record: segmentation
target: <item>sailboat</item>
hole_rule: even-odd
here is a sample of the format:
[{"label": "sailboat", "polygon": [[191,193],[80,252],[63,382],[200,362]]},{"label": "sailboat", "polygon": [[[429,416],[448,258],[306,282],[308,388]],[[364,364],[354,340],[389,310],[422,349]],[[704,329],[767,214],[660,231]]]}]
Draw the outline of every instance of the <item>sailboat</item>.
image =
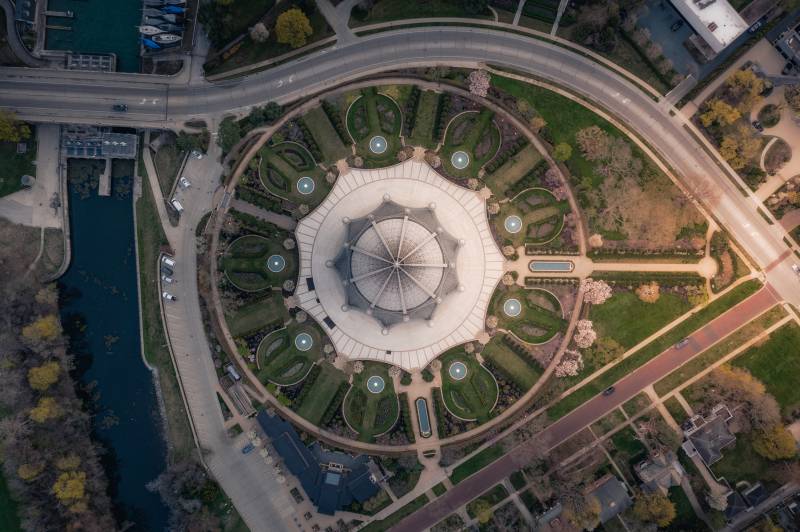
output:
[{"label": "sailboat", "polygon": [[152,7],[175,6],[182,6],[186,4],[185,0],[144,0],[144,5],[147,7]]},{"label": "sailboat", "polygon": [[184,31],[184,26],[181,25],[165,23],[166,24],[159,24],[158,29],[162,32],[180,33]]},{"label": "sailboat", "polygon": [[173,44],[177,43],[181,41],[182,37],[178,35],[169,33],[162,33],[153,36],[152,40],[159,44]]},{"label": "sailboat", "polygon": [[181,15],[185,13],[185,8],[183,7],[171,5],[168,5],[161,7],[161,12],[169,14],[179,14]]},{"label": "sailboat", "polygon": [[144,35],[150,35],[150,36],[162,33],[166,31],[152,25],[143,25],[138,27],[139,32]]},{"label": "sailboat", "polygon": [[160,45],[152,40],[145,37],[142,37],[142,44],[146,47],[152,49],[160,49],[161,47]]},{"label": "sailboat", "polygon": [[160,17],[165,14],[163,13],[158,9],[154,8],[144,8],[142,13],[146,16],[153,17]]}]

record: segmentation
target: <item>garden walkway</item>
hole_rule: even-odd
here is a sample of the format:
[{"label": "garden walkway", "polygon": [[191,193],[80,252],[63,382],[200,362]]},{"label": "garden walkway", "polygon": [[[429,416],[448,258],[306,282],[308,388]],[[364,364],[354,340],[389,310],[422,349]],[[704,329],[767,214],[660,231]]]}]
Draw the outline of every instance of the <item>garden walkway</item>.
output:
[{"label": "garden walkway", "polygon": [[800,174],[800,138],[800,127],[793,111],[786,103],[783,89],[779,87],[774,90],[763,102],[752,110],[750,116],[750,121],[757,120],[759,111],[765,106],[771,104],[780,107],[780,120],[776,126],[764,129],[763,135],[773,137],[762,152],[761,165],[763,170],[763,163],[768,147],[778,138],[782,139],[793,148],[790,160],[757,189],[756,196],[760,201],[764,201],[782,186],[788,180],[794,176]]},{"label": "garden walkway", "polygon": [[348,43],[356,39],[356,38],[349,26],[349,22],[351,10],[358,0],[346,0],[335,6],[328,0],[316,0],[317,6],[330,26],[331,26],[336,34],[338,43]]},{"label": "garden walkway", "polygon": [[293,232],[297,224],[293,218],[267,210],[247,202],[237,199],[233,199],[230,204],[232,208],[240,212],[256,217],[273,224],[282,229]]}]

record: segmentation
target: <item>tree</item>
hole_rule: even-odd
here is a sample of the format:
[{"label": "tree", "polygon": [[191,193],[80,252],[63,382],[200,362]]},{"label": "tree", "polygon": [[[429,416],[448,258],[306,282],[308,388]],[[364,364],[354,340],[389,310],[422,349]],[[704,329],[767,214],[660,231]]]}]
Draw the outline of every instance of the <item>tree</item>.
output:
[{"label": "tree", "polygon": [[675,506],[668,497],[659,492],[649,494],[640,494],[636,499],[633,509],[634,516],[639,520],[645,523],[654,523],[660,528],[665,528],[673,521],[676,515],[676,511]]},{"label": "tree", "polygon": [[647,303],[655,303],[659,299],[660,295],[660,288],[658,283],[654,281],[650,283],[641,285],[634,291],[640,300]]},{"label": "tree", "polygon": [[565,352],[561,360],[555,369],[555,373],[556,377],[561,378],[575,376],[579,374],[583,367],[583,360],[582,355],[579,351],[568,349]]},{"label": "tree", "polygon": [[59,501],[68,506],[84,497],[85,493],[86,473],[81,471],[68,471],[60,474],[57,479],[52,488],[53,492]]},{"label": "tree", "polygon": [[19,142],[30,137],[31,132],[29,127],[26,123],[18,121],[14,112],[6,109],[0,109],[0,141],[11,142]]},{"label": "tree", "polygon": [[589,352],[589,355],[592,361],[600,365],[605,365],[619,358],[623,354],[624,349],[617,341],[610,337],[606,336],[603,336],[598,338]]},{"label": "tree", "polygon": [[593,344],[597,337],[597,334],[593,328],[593,321],[586,319],[582,319],[577,322],[575,334],[574,332],[573,339],[577,347],[584,349],[589,347]]},{"label": "tree", "polygon": [[764,516],[763,518],[753,525],[746,529],[747,532],[784,532],[784,529],[776,525],[768,516]]},{"label": "tree", "polygon": [[800,115],[800,83],[795,85],[787,85],[784,90],[784,97],[786,101],[789,106],[795,113],[795,114]]},{"label": "tree", "polygon": [[753,449],[760,455],[770,460],[776,461],[793,458],[797,453],[796,443],[791,433],[781,424],[777,424],[773,426],[758,432],[753,439]]},{"label": "tree", "polygon": [[584,302],[596,305],[602,304],[612,296],[612,288],[604,281],[600,280],[596,281],[591,278],[585,278],[581,280],[581,287],[584,291]]},{"label": "tree", "polygon": [[765,88],[765,81],[760,77],[751,69],[744,69],[736,72],[726,80],[726,88],[733,99],[738,102],[737,108],[743,113],[747,113],[762,99],[761,95]]},{"label": "tree", "polygon": [[600,512],[601,508],[598,499],[592,495],[578,496],[571,497],[563,504],[563,515],[570,524],[580,530],[593,530],[598,525]]},{"label": "tree", "polygon": [[743,421],[749,420],[757,430],[768,430],[780,423],[780,410],[775,398],[766,393],[765,385],[745,369],[728,365],[722,365],[712,371],[704,381],[704,385],[700,396],[705,406],[709,407],[719,403],[726,403],[731,410],[738,406],[743,407],[739,410],[747,414]]},{"label": "tree", "polygon": [[29,369],[28,374],[28,382],[31,388],[38,391],[44,391],[59,380],[60,366],[56,361],[52,361]]},{"label": "tree", "polygon": [[723,157],[734,169],[739,170],[745,167],[749,162],[754,161],[760,153],[762,146],[762,139],[752,135],[747,125],[740,124],[734,131],[723,136],[719,149],[720,153]]},{"label": "tree", "polygon": [[262,22],[259,22],[249,29],[249,35],[252,40],[257,43],[263,43],[267,41],[270,35],[269,31],[266,27]]},{"label": "tree", "polygon": [[37,477],[45,468],[45,464],[42,462],[36,463],[22,463],[17,469],[17,474],[19,478],[25,481],[30,481]]},{"label": "tree", "polygon": [[482,97],[486,97],[489,89],[491,80],[489,74],[484,70],[474,70],[468,75],[469,89],[470,93]]},{"label": "tree", "polygon": [[37,406],[30,410],[29,414],[32,419],[38,423],[43,423],[60,415],[60,408],[53,397],[44,397],[39,399]]},{"label": "tree", "polygon": [[486,11],[488,4],[488,0],[461,0],[461,3],[465,11],[469,14],[475,15]]},{"label": "tree", "polygon": [[608,159],[611,147],[611,137],[604,131],[597,126],[592,126],[579,130],[576,134],[576,140],[581,151],[586,159],[590,161],[598,161]]},{"label": "tree", "polygon": [[38,318],[22,329],[22,337],[26,344],[35,349],[40,348],[55,341],[55,340],[60,339],[62,331],[60,322],[58,318],[55,314],[50,314]]},{"label": "tree", "polygon": [[230,152],[233,148],[241,139],[241,131],[239,126],[233,117],[226,117],[219,125],[218,143],[224,152]]},{"label": "tree", "polygon": [[569,144],[565,143],[558,143],[554,148],[553,156],[556,160],[564,162],[570,159],[572,155],[572,148]]},{"label": "tree", "polygon": [[491,507],[488,501],[482,498],[480,498],[472,504],[472,508],[473,512],[476,516],[477,520],[482,524],[488,523],[491,519],[493,514]]},{"label": "tree", "polygon": [[304,46],[307,42],[307,38],[314,33],[308,18],[303,11],[298,8],[292,8],[285,11],[278,16],[275,29],[277,41],[283,44],[288,44],[293,48],[298,48]]},{"label": "tree", "polygon": [[708,127],[715,123],[722,125],[730,125],[737,121],[741,116],[741,112],[736,108],[724,101],[718,98],[710,99],[706,104],[706,111],[700,115],[700,120],[704,127]]}]

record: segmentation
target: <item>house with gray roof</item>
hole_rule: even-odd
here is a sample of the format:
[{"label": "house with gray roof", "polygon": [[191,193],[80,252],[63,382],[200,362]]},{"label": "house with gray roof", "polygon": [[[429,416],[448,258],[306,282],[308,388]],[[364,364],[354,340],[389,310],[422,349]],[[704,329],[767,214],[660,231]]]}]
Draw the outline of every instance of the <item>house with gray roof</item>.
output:
[{"label": "house with gray roof", "polygon": [[642,487],[644,491],[651,493],[658,491],[666,495],[670,487],[679,485],[686,472],[679,462],[675,452],[669,451],[665,453],[659,452],[654,453],[644,461],[634,466],[634,470],[642,482]]},{"label": "house with gray roof", "polygon": [[682,447],[689,457],[698,455],[706,466],[709,467],[720,460],[723,456],[723,449],[735,443],[736,437],[730,432],[729,423],[733,415],[724,403],[714,406],[709,416],[695,415],[684,424],[684,435],[686,439]]},{"label": "house with gray roof", "polygon": [[594,483],[588,492],[588,495],[593,496],[597,499],[600,505],[600,510],[599,519],[601,523],[605,523],[626,510],[631,506],[632,500],[625,485],[615,475],[607,474]]}]

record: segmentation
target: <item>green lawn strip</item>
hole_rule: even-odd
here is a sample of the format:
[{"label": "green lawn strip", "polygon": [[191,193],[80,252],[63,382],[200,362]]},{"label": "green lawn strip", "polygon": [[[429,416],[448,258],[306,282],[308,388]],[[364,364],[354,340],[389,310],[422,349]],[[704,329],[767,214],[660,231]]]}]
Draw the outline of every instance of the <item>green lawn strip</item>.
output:
[{"label": "green lawn strip", "polygon": [[751,348],[733,359],[732,365],[748,369],[752,375],[764,383],[768,393],[774,396],[786,416],[790,415],[800,404],[800,341],[800,326],[795,322],[790,322],[772,333],[767,341]]},{"label": "green lawn strip", "polygon": [[501,336],[496,336],[486,345],[481,353],[484,359],[501,370],[508,379],[515,383],[522,391],[526,391],[532,387],[537,381],[542,373],[541,369],[532,358],[524,359],[503,342]]},{"label": "green lawn strip", "polygon": [[312,392],[305,394],[305,398],[296,410],[299,415],[317,426],[329,407],[331,402],[334,398],[341,384],[347,380],[346,375],[342,372],[330,364],[324,362],[320,364],[321,371],[320,374],[314,382]]},{"label": "green lawn strip", "polygon": [[[447,408],[454,414],[462,419],[471,420],[476,419],[481,422],[485,421],[489,418],[499,393],[496,381],[488,370],[478,363],[474,356],[466,354],[461,348],[454,348],[441,356],[442,366],[442,395]],[[457,361],[464,363],[467,369],[467,376],[460,380],[455,380],[449,374],[450,365]]]},{"label": "green lawn strip", "polygon": [[[368,441],[375,436],[390,430],[398,418],[398,399],[394,389],[392,379],[388,373],[389,365],[382,363],[365,361],[363,371],[353,376],[353,386],[345,399],[344,412],[348,422],[358,432],[361,440]],[[371,376],[377,376],[382,378],[385,386],[381,393],[373,393],[368,389],[367,382]]]},{"label": "green lawn strip", "polygon": [[668,496],[675,506],[676,514],[674,519],[664,530],[668,532],[694,532],[707,531],[708,527],[696,514],[687,496],[682,487],[678,486],[669,487]]},{"label": "green lawn strip", "polygon": [[599,337],[610,337],[617,341],[622,347],[629,349],[641,341],[687,312],[692,308],[686,298],[670,293],[663,293],[655,303],[648,303],[641,301],[633,291],[615,292],[611,298],[601,305],[592,305],[590,309],[589,318],[594,324]]},{"label": "green lawn strip", "polygon": [[509,480],[515,490],[519,490],[523,488],[527,483],[527,481],[524,475],[521,471],[516,471],[510,475]]},{"label": "green lawn strip", "polygon": [[226,315],[226,321],[233,337],[241,337],[258,331],[266,326],[279,321],[283,322],[288,316],[285,306],[278,296],[270,292],[268,297],[242,306],[238,308],[229,315]]},{"label": "green lawn strip", "polygon": [[750,280],[740,285],[708,305],[645,346],[626,358],[621,360],[601,375],[558,402],[547,410],[548,419],[557,420],[601,392],[606,388],[623,377],[651,360],[677,342],[725,312],[760,289],[762,285],[758,280]]},{"label": "green lawn strip", "polygon": [[533,145],[529,144],[518,153],[510,158],[494,172],[491,175],[487,180],[489,186],[498,197],[502,197],[506,189],[523,177],[542,159],[541,155]]},{"label": "green lawn strip", "polygon": [[161,317],[160,304],[159,271],[156,263],[160,249],[168,243],[161,226],[148,179],[142,180],[142,196],[136,202],[137,239],[139,264],[140,299],[143,352],[147,362],[158,370],[161,395],[169,419],[165,431],[176,460],[187,458],[194,452],[195,447],[190,425],[166,339]]},{"label": "green lawn strip", "polygon": [[325,159],[325,163],[331,164],[341,159],[345,158],[350,154],[350,150],[344,145],[323,109],[319,106],[311,110],[304,115],[303,120],[317,143]]},{"label": "green lawn strip", "polygon": [[630,427],[626,427],[612,435],[610,439],[613,445],[614,449],[611,453],[616,462],[617,454],[622,459],[623,463],[616,464],[620,466],[632,465],[643,458],[647,452],[646,448],[638,438],[634,430]]},{"label": "green lawn strip", "polygon": [[525,506],[533,515],[537,515],[545,510],[544,506],[541,503],[530,489],[521,493],[519,497]]},{"label": "green lawn strip", "polygon": [[425,493],[418,497],[388,516],[387,518],[377,521],[372,521],[362,528],[360,532],[382,532],[388,530],[407,516],[415,512],[430,501]]},{"label": "green lawn strip", "polygon": [[[292,324],[283,332],[270,336],[268,340],[261,343],[257,352],[260,365],[258,376],[262,382],[270,381],[278,385],[289,385],[299,381],[307,374],[312,364],[321,358],[322,354],[321,346],[323,337],[321,332],[316,325],[309,323],[302,324]],[[308,351],[300,351],[295,344],[296,337],[303,332],[310,335],[314,345]],[[270,348],[273,339],[277,339],[283,334],[286,339],[280,347],[267,353]]]},{"label": "green lawn strip", "polygon": [[450,0],[427,0],[423,2],[409,2],[405,0],[382,0],[373,4],[371,8],[365,11],[359,11],[358,7],[354,9],[349,24],[352,27],[398,20],[419,18],[446,17],[489,18],[491,13],[487,10],[480,14],[474,14],[466,10],[461,2]]},{"label": "green lawn strip", "polygon": [[680,425],[688,416],[688,414],[677,398],[671,397],[663,402],[664,406],[676,422]]},{"label": "green lawn strip", "polygon": [[176,179],[179,170],[186,153],[178,148],[175,143],[170,143],[161,146],[153,157],[153,161],[162,195],[168,198]]},{"label": "green lawn strip", "polygon": [[495,443],[474,455],[458,466],[454,469],[450,479],[454,485],[459,483],[465,479],[504,455],[504,449],[501,443]]},{"label": "green lawn strip", "polygon": [[0,470],[0,530],[7,532],[16,532],[22,530],[18,512],[18,502],[13,499],[8,487],[4,474]]},{"label": "green lawn strip", "polygon": [[17,143],[9,142],[0,142],[0,198],[21,189],[21,184],[20,179],[22,175],[30,175],[36,177],[36,169],[33,163],[36,156],[37,144],[34,139],[32,131],[32,137],[27,141],[27,152],[24,154],[17,154]]},{"label": "green lawn strip", "polygon": [[599,437],[609,432],[617,426],[626,421],[626,419],[622,412],[618,408],[613,410],[608,414],[596,422],[591,426],[592,432]]},{"label": "green lawn strip", "polygon": [[491,507],[497,504],[508,496],[508,492],[504,486],[500,484],[496,485],[490,490],[467,504],[466,508],[468,515],[472,518],[476,518],[476,508],[478,501],[482,500],[487,502],[490,508]]},{"label": "green lawn strip", "polygon": [[628,416],[634,416],[652,404],[646,393],[641,392],[631,399],[625,402],[622,406],[622,408]]},{"label": "green lawn strip", "polygon": [[432,490],[434,494],[438,497],[442,495],[447,491],[447,487],[445,486],[443,482],[441,482],[433,486]]},{"label": "green lawn strip", "polygon": [[784,317],[787,312],[781,307],[777,305],[749,323],[741,327],[727,337],[660,380],[653,386],[658,396],[663,396],[703,370],[710,366]]},{"label": "green lawn strip", "polygon": [[434,149],[438,143],[438,139],[433,139],[433,128],[435,117],[439,103],[439,94],[435,92],[426,90],[421,92],[419,101],[416,112],[414,126],[408,139],[406,144],[423,146],[430,149]]}]

